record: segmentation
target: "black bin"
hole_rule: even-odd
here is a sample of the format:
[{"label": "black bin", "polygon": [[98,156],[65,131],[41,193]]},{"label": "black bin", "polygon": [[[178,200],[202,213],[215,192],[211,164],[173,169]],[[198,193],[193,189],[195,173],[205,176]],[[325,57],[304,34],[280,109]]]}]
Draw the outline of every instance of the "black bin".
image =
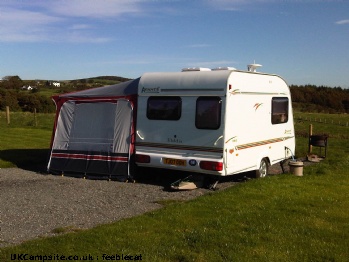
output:
[{"label": "black bin", "polygon": [[321,153],[321,148],[324,147],[325,149],[325,158],[327,155],[327,149],[328,135],[311,135],[309,138],[309,145],[317,147],[320,147],[320,155]]}]

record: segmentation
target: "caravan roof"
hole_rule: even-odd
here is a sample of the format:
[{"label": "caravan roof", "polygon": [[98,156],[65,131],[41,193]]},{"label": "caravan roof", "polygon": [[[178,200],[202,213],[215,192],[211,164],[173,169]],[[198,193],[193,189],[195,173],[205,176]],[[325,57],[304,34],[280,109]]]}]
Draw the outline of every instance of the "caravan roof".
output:
[{"label": "caravan roof", "polygon": [[200,71],[180,72],[158,73],[144,73],[140,79],[138,92],[139,96],[174,95],[180,93],[188,95],[196,95],[203,92],[208,95],[224,95],[227,85],[228,78],[233,71],[223,70],[217,71]]},{"label": "caravan roof", "polygon": [[[285,93],[286,91],[287,85],[282,85],[281,90],[278,85],[271,85],[271,81],[278,81],[285,82],[282,78],[276,75],[261,73],[228,69],[227,70],[219,69],[221,70],[203,71],[173,72],[163,73],[147,73],[143,74],[139,81],[138,94],[140,96],[167,96],[176,95],[189,96],[194,95],[209,96],[213,95],[220,96],[224,96],[227,92],[227,87],[237,92],[263,92],[262,89],[268,87],[268,92],[281,93]],[[247,81],[250,83],[256,81],[259,85],[242,85],[244,88],[237,89],[233,87]],[[269,77],[260,77],[261,75],[267,76]]]}]

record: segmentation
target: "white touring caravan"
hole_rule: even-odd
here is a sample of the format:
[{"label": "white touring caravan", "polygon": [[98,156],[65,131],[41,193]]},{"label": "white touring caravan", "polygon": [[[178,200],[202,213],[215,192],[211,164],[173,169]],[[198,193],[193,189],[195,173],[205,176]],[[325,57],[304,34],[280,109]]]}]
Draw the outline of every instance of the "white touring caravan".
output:
[{"label": "white touring caravan", "polygon": [[225,176],[255,170],[257,178],[267,176],[269,166],[292,157],[295,149],[295,140],[292,105],[289,87],[282,78],[276,75],[255,72],[258,65],[249,65],[248,71],[242,71],[231,68],[222,68],[212,69],[194,68],[184,69],[180,72],[164,73],[147,73],[142,76],[138,85],[139,91],[136,136],[136,163],[140,166],[179,170],[221,176]]}]

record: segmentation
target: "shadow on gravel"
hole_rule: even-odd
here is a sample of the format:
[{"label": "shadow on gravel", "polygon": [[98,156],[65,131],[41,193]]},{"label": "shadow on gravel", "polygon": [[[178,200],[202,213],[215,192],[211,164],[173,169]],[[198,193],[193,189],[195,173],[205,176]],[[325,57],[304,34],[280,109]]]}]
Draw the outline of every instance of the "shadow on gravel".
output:
[{"label": "shadow on gravel", "polygon": [[[50,149],[13,149],[9,150],[4,150],[0,151],[0,159],[11,163],[15,166],[22,169],[38,173],[47,174],[47,165],[49,158]],[[202,176],[202,174],[197,175],[196,173],[186,172],[180,171],[151,168],[136,167],[133,172],[134,176],[134,180],[138,183],[162,186],[165,191],[171,191],[171,184],[179,180],[192,175]],[[237,175],[224,177],[209,177],[205,178],[205,187],[208,187],[218,179],[219,179],[219,183],[228,182],[241,182],[253,178],[255,172],[246,172]],[[270,173],[274,174],[281,173],[281,169],[278,164],[270,168],[275,170]],[[103,178],[99,175],[93,177],[101,180]],[[79,177],[83,177],[83,173],[76,176]],[[71,176],[75,176],[74,174],[70,174]]]},{"label": "shadow on gravel", "polygon": [[11,163],[17,167],[25,170],[32,171],[40,173],[45,173],[47,164],[49,157],[49,149],[11,149],[9,150],[4,150],[0,151],[0,159]]},{"label": "shadow on gravel", "polygon": [[[178,180],[183,179],[189,176],[203,176],[202,174],[198,174],[190,172],[177,171],[173,170],[169,170],[153,168],[149,168],[137,167],[134,178],[138,184],[139,183],[162,186],[165,191],[173,191],[171,188],[171,184]],[[211,184],[212,184],[219,179],[219,183],[228,182],[240,182],[248,180],[253,177],[253,172],[247,172],[239,174],[233,176],[221,177],[213,177],[211,176],[205,177],[204,188],[209,188]]]}]

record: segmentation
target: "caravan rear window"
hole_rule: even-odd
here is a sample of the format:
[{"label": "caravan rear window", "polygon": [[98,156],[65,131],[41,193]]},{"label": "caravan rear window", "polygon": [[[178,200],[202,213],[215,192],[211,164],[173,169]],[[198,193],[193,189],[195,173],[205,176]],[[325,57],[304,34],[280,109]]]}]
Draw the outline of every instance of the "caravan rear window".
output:
[{"label": "caravan rear window", "polygon": [[288,117],[289,111],[288,113],[289,103],[289,99],[286,97],[275,97],[273,98],[272,99],[272,124],[280,124],[288,122]]},{"label": "caravan rear window", "polygon": [[221,107],[222,101],[220,97],[200,97],[197,99],[196,106],[196,111],[195,124],[198,129],[217,129],[220,127],[221,123]]},{"label": "caravan rear window", "polygon": [[182,101],[180,97],[161,97],[155,96],[157,97],[149,97],[147,103],[147,118],[151,120],[179,120],[181,116],[181,107]]}]

